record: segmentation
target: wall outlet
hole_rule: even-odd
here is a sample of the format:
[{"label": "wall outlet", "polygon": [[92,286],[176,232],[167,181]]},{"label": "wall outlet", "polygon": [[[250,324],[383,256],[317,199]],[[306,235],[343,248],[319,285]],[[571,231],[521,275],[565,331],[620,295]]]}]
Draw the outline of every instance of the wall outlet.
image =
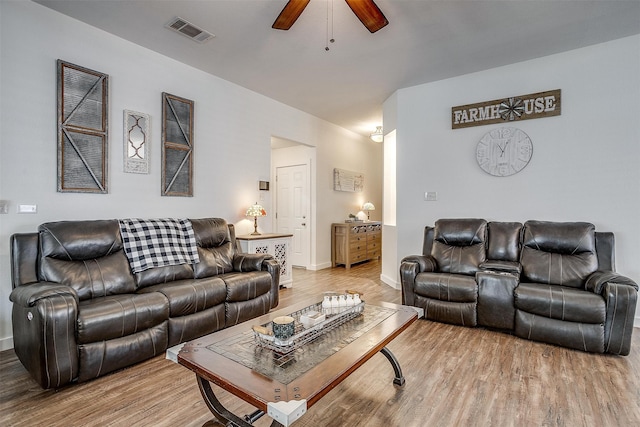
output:
[{"label": "wall outlet", "polygon": [[438,200],[438,196],[437,192],[425,192],[424,195],[424,200],[427,201],[436,201]]}]

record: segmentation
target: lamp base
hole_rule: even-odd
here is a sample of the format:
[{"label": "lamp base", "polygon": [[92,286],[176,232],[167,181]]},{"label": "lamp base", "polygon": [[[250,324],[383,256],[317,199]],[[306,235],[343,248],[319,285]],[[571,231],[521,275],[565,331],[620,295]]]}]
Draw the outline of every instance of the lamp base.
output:
[{"label": "lamp base", "polygon": [[257,216],[254,216],[254,232],[250,234],[253,235],[260,235],[262,234],[257,231]]}]

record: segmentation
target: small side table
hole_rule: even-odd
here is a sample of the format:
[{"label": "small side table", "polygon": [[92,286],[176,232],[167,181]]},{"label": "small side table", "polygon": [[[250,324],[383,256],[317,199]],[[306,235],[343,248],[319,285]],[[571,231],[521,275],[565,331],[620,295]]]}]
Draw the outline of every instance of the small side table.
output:
[{"label": "small side table", "polygon": [[292,269],[289,260],[293,234],[264,233],[259,235],[244,235],[236,236],[236,240],[240,242],[241,249],[245,253],[255,253],[270,254],[277,260],[280,265],[280,286],[290,288],[292,287]]}]

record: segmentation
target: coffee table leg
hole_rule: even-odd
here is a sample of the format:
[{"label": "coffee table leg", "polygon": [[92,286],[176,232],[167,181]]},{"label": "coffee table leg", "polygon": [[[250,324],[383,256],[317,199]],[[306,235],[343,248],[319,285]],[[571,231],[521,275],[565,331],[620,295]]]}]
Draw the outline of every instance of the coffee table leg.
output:
[{"label": "coffee table leg", "polygon": [[395,377],[393,383],[399,386],[403,386],[405,382],[405,379],[402,373],[399,363],[395,357],[392,352],[385,347],[383,347],[380,351],[388,360],[391,364],[393,368],[395,373]]},{"label": "coffee table leg", "polygon": [[[217,419],[220,422],[227,427],[252,427],[252,425],[229,411],[222,405],[215,395],[209,383],[210,382],[196,374],[198,385],[204,400],[207,406]],[[270,427],[282,427],[282,424],[274,420],[273,421]],[[261,417],[256,415],[258,415],[258,411],[257,411],[250,415],[252,421]]]}]

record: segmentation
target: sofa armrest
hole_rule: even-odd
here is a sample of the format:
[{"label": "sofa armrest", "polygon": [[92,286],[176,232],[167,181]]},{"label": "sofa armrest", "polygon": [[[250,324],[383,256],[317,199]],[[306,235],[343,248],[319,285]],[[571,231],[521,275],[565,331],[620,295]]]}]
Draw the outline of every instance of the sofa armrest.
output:
[{"label": "sofa armrest", "polygon": [[520,263],[511,261],[495,260],[489,259],[479,265],[480,271],[488,271],[510,273],[519,276],[522,270],[522,267]]},{"label": "sofa armrest", "polygon": [[602,294],[605,299],[606,305],[605,338],[605,352],[614,354],[627,355],[630,353],[632,332],[634,328],[634,318],[637,302],[637,287],[633,287],[625,284],[621,284],[614,282],[607,282],[604,286]]},{"label": "sofa armrest", "polygon": [[233,267],[235,272],[267,271],[272,276],[272,284],[270,292],[271,308],[275,308],[279,303],[279,291],[280,269],[280,265],[277,260],[274,259],[272,255],[259,253],[255,254],[243,253],[237,253],[233,259]]},{"label": "sofa armrest", "polygon": [[638,285],[631,279],[611,271],[597,271],[588,278],[585,284],[585,289],[598,294],[604,298],[606,306],[606,315],[604,328],[605,352],[615,354],[626,355],[630,353],[633,325],[637,302]]},{"label": "sofa armrest", "polygon": [[602,294],[605,284],[611,282],[621,285],[629,286],[637,292],[639,288],[637,284],[631,279],[611,271],[596,271],[588,277],[585,283],[585,289],[598,294]]},{"label": "sofa armrest", "polygon": [[275,308],[279,303],[279,280],[281,275],[280,270],[281,266],[273,257],[265,259],[262,264],[262,270],[268,271],[272,277],[271,298],[271,308]]},{"label": "sofa armrest", "polygon": [[406,262],[410,263],[414,263],[418,264],[418,273],[423,272],[434,272],[438,270],[437,262],[432,256],[428,255],[411,255],[402,259],[401,264]]},{"label": "sofa armrest", "polygon": [[234,256],[233,261],[233,270],[237,272],[242,272],[259,271],[263,270],[263,262],[266,260],[273,259],[273,255],[257,253],[255,254],[243,253],[239,253]]},{"label": "sofa armrest", "polygon": [[43,299],[58,295],[65,295],[71,297],[75,300],[75,304],[77,307],[79,301],[78,296],[75,290],[69,286],[53,282],[38,282],[30,284],[19,286],[12,291],[9,297],[10,301],[17,305],[24,307],[31,307],[35,306],[37,302]]},{"label": "sofa armrest", "polygon": [[415,301],[414,286],[416,276],[422,272],[432,272],[437,270],[437,263],[433,257],[424,255],[411,255],[402,259],[400,266],[400,276],[402,288],[402,302],[404,305],[415,306]]},{"label": "sofa armrest", "polygon": [[13,302],[12,315],[14,350],[19,359],[32,376],[43,389],[57,388],[74,381],[78,375],[78,353],[76,339],[76,331],[78,307],[78,297],[74,290],[67,286],[49,282],[39,282],[14,288],[9,298]]}]

